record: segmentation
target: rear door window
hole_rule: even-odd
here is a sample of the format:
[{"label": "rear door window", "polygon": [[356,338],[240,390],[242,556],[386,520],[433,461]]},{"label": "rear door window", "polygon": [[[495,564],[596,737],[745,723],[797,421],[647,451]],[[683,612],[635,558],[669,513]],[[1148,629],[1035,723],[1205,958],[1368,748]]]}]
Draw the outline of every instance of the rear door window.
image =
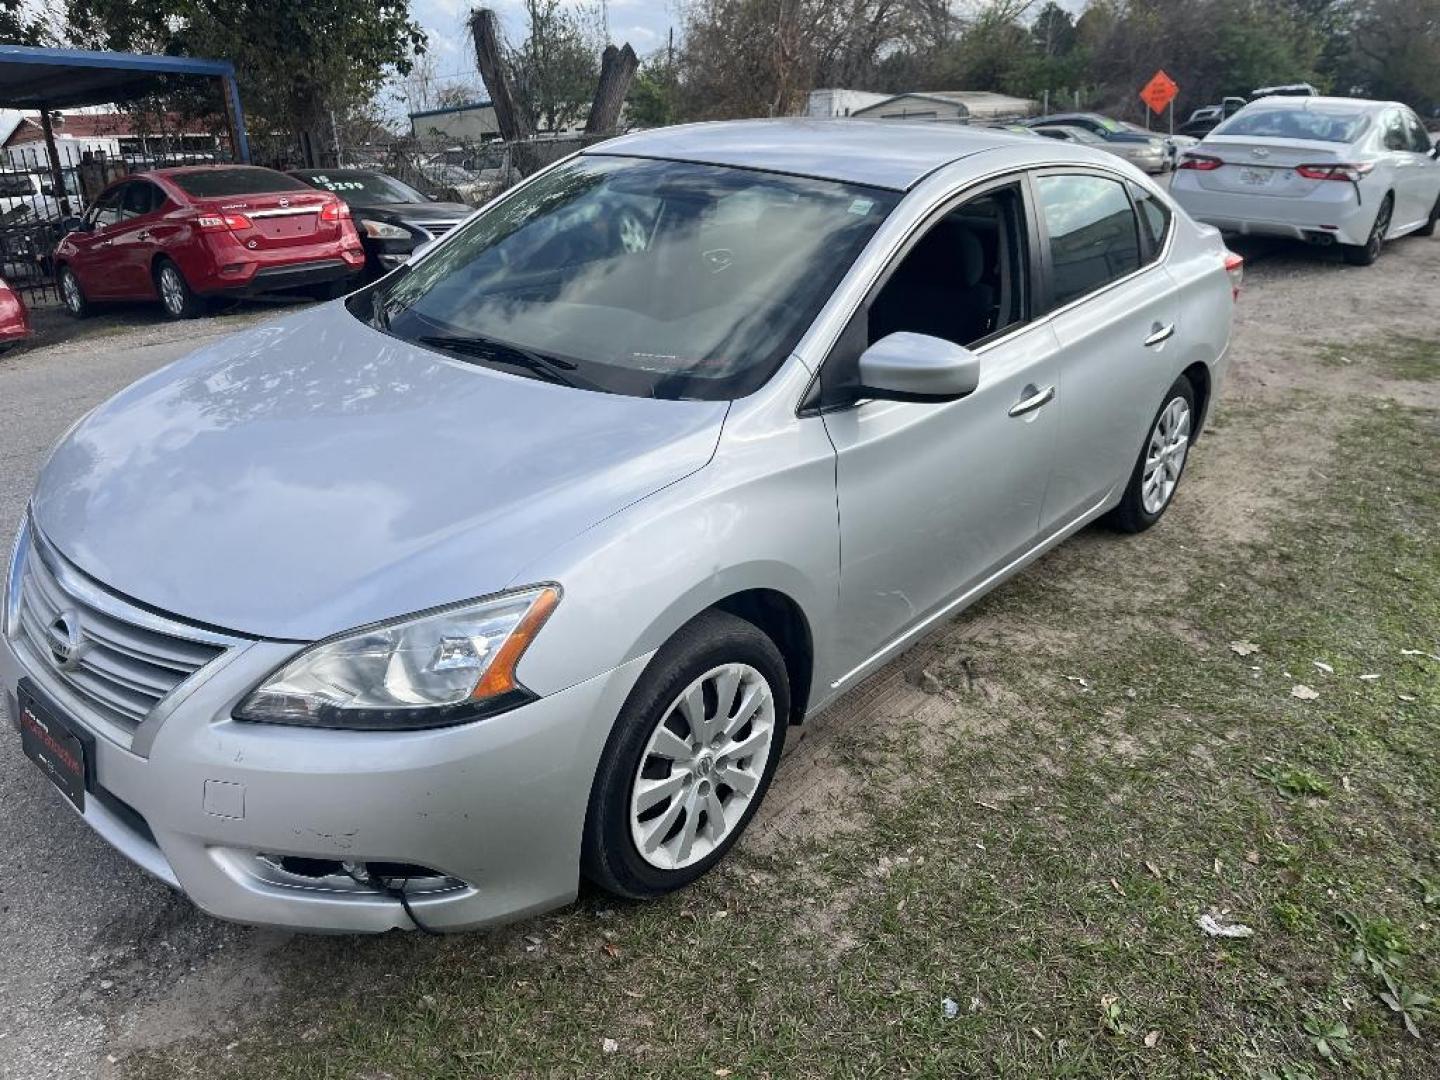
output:
[{"label": "rear door window", "polygon": [[312,190],[309,186],[294,178],[273,170],[254,167],[216,167],[197,171],[171,174],[168,178],[189,195],[199,198],[218,198],[268,193]]},{"label": "rear door window", "polygon": [[1124,186],[1119,181],[1093,175],[1050,175],[1038,176],[1036,184],[1049,249],[1051,277],[1051,307],[1061,307],[1139,269],[1142,263],[1136,215]]},{"label": "rear door window", "polygon": [[1411,149],[1416,153],[1429,154],[1433,146],[1429,134],[1419,119],[1412,113],[1407,111],[1404,115],[1404,119],[1410,134]]}]

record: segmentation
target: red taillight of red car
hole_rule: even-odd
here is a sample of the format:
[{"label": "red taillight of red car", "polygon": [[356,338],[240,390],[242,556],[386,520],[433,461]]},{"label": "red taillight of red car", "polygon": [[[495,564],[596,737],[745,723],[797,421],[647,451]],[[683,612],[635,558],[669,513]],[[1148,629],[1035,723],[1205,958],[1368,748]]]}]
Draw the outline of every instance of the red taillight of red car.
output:
[{"label": "red taillight of red car", "polygon": [[320,220],[328,222],[337,222],[351,218],[350,208],[347,203],[338,200],[325,205],[320,212]]},{"label": "red taillight of red car", "polygon": [[1302,177],[1315,180],[1330,180],[1350,182],[1356,182],[1373,169],[1373,162],[1362,163],[1334,163],[1302,164],[1295,167],[1295,172]]},{"label": "red taillight of red car", "polygon": [[1224,260],[1224,267],[1231,281],[1232,295],[1232,300],[1238,300],[1243,280],[1243,274],[1244,260],[1242,256],[1233,252],[1227,251]]},{"label": "red taillight of red car", "polygon": [[202,215],[196,219],[196,227],[203,232],[210,232],[241,231],[252,227],[252,222],[245,214],[225,214]]},{"label": "red taillight of red car", "polygon": [[1184,170],[1211,171],[1219,168],[1224,164],[1223,160],[1212,156],[1200,154],[1186,154],[1179,163],[1178,168]]}]

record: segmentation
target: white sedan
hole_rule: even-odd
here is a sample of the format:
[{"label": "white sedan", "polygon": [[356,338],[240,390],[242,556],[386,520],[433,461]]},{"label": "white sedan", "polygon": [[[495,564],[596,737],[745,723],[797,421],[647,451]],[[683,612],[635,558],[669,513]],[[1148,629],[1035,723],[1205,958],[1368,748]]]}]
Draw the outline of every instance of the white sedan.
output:
[{"label": "white sedan", "polygon": [[1360,266],[1375,262],[1384,241],[1412,233],[1433,235],[1440,213],[1440,155],[1414,112],[1402,103],[1326,97],[1269,97],[1247,105],[1182,157],[1170,192],[1192,217],[1230,232],[1288,237],[1323,245],[1340,244],[1347,262]]}]

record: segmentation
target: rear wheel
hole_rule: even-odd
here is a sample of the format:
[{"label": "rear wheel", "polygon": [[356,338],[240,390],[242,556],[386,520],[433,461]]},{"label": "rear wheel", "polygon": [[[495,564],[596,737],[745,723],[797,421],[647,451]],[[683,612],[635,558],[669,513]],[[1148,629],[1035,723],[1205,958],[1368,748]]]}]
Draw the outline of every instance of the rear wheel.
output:
[{"label": "rear wheel", "polygon": [[1143,531],[1158,522],[1168,507],[1178,486],[1187,459],[1195,417],[1195,392],[1190,380],[1182,374],[1166,393],[1142,448],[1121,502],[1107,517],[1108,524],[1120,531],[1132,533]]},{"label": "rear wheel", "polygon": [[717,863],[741,835],[762,800],[779,759],[789,715],[789,689],[784,661],[773,641],[753,624],[729,613],[711,611],[691,622],[658,652],[631,693],[611,733],[593,783],[581,852],[584,875],[609,892],[635,898],[656,897],[690,884]]},{"label": "rear wheel", "polygon": [[161,259],[154,269],[156,287],[166,316],[176,320],[191,318],[201,313],[202,305],[200,298],[193,293],[178,266],[169,259]]},{"label": "rear wheel", "polygon": [[78,278],[69,266],[62,266],[59,272],[58,283],[62,301],[68,313],[74,318],[84,318],[89,314],[90,308]]},{"label": "rear wheel", "polygon": [[1387,194],[1380,207],[1368,238],[1364,245],[1343,245],[1342,250],[1345,259],[1350,265],[1365,266],[1372,265],[1379,257],[1386,234],[1389,230],[1393,212],[1393,195]]}]

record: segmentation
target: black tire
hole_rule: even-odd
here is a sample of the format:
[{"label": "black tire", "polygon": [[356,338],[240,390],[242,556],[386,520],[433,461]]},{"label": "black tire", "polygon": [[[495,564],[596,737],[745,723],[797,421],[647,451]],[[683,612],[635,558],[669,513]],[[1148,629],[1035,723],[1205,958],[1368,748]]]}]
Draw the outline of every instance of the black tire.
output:
[{"label": "black tire", "polygon": [[82,319],[88,316],[91,310],[90,304],[77,277],[69,266],[62,266],[57,276],[57,286],[62,301],[68,314],[77,319]]},{"label": "black tire", "polygon": [[[1152,419],[1121,502],[1107,515],[1106,524],[1120,532],[1137,533],[1146,530],[1159,521],[1172,501],[1189,458],[1189,444],[1193,441],[1197,420],[1195,392],[1189,379],[1182,375],[1172,385],[1163,398],[1160,406]],[[1146,464],[1160,427],[1161,420],[1177,401],[1182,401],[1187,411],[1187,434],[1184,455],[1169,490],[1156,508],[1147,509],[1145,496]]]},{"label": "black tire", "polygon": [[[710,611],[687,624],[657,652],[629,696],[609,737],[592,785],[582,846],[582,871],[588,879],[612,894],[638,899],[657,897],[689,885],[721,860],[748,825],[762,801],[780,757],[789,718],[790,694],[784,660],[774,642],[752,623],[726,612]],[[773,733],[757,786],[733,827],[702,859],[677,869],[656,867],[642,855],[631,832],[630,799],[643,767],[649,771],[658,762],[645,754],[651,737],[662,723],[674,732],[686,729],[676,700],[691,684],[722,664],[747,664],[767,681],[773,696]],[[678,801],[690,791],[688,784],[684,791],[657,805],[655,819],[663,818],[672,798]],[[670,833],[681,827],[689,811],[682,809]],[[708,716],[713,714],[714,694],[704,698]],[[716,799],[729,788],[715,780]],[[737,736],[754,729],[747,724],[737,730]],[[703,775],[721,777],[718,768]]]},{"label": "black tire", "polygon": [[180,269],[171,259],[161,257],[155,264],[153,270],[155,284],[162,308],[167,317],[176,320],[193,318],[201,314],[204,308],[204,301],[193,292]]},{"label": "black tire", "polygon": [[1437,227],[1437,223],[1440,223],[1440,197],[1438,195],[1429,217],[1424,225],[1415,232],[1415,235],[1429,237],[1435,234]]},{"label": "black tire", "polygon": [[1394,199],[1392,194],[1387,194],[1381,204],[1367,241],[1364,245],[1342,245],[1342,253],[1347,263],[1356,266],[1370,266],[1379,258],[1384,242],[1384,235],[1388,230],[1392,219]]}]

